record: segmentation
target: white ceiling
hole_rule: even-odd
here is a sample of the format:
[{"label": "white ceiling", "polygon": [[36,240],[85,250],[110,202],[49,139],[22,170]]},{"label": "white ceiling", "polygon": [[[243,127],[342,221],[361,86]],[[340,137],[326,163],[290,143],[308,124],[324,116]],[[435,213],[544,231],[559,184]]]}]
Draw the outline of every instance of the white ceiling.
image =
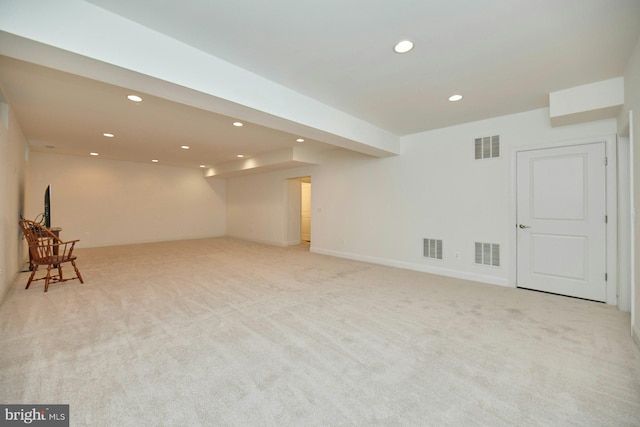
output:
[{"label": "white ceiling", "polygon": [[[623,75],[629,57],[640,35],[640,0],[438,0],[326,0],[320,1],[276,0],[268,2],[257,0],[214,1],[206,0],[88,0],[92,4],[143,25],[397,135],[403,135],[547,106],[550,92]],[[36,148],[52,144],[60,152],[82,154],[95,145],[109,157],[140,161],[165,155],[168,163],[184,166],[209,165],[232,159],[239,152],[250,155],[290,146],[297,135],[251,124],[239,130],[229,126],[229,118],[155,97],[146,97],[140,106],[127,104],[123,97],[136,87],[121,88],[7,58],[0,58],[0,83],[16,110],[26,136]],[[415,41],[415,49],[404,56],[392,52],[394,43],[405,38]],[[99,135],[117,124],[121,130],[113,141],[106,141]],[[446,99],[455,92],[464,95],[464,100],[453,104]],[[197,148],[187,153],[174,151],[184,143]]]},{"label": "white ceiling", "polygon": [[[321,143],[308,139],[302,144],[295,142],[298,136],[250,123],[240,127],[233,126],[235,119],[135,91],[14,59],[0,55],[0,79],[7,95],[18,114],[20,125],[34,150],[86,156],[91,152],[98,152],[101,158],[116,159],[149,163],[153,158],[164,164],[191,167],[207,166],[237,160],[237,156],[254,157],[262,153],[303,145],[321,147]],[[142,103],[131,102],[127,98],[129,94],[143,95]],[[103,133],[115,134],[113,138],[104,137]],[[181,149],[182,145],[190,146],[188,150]]]}]

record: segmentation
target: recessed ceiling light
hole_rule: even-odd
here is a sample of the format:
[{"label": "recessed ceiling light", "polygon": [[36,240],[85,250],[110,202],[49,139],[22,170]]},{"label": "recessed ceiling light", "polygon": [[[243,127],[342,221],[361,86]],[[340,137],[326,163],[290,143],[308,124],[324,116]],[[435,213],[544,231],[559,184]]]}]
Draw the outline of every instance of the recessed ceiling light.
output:
[{"label": "recessed ceiling light", "polygon": [[305,141],[303,138],[299,138],[295,140],[298,142],[301,143]]},{"label": "recessed ceiling light", "polygon": [[157,163],[160,161],[156,159],[153,159],[152,162]]},{"label": "recessed ceiling light", "polygon": [[186,145],[182,145],[181,148],[186,150],[190,149],[190,147]]},{"label": "recessed ceiling light", "polygon": [[235,157],[242,158],[244,158],[244,155],[243,154],[239,154]]},{"label": "recessed ceiling light", "polygon": [[198,166],[201,168],[205,168],[207,166],[203,165]]},{"label": "recessed ceiling light", "polygon": [[235,121],[237,122],[233,122],[233,125],[237,127],[242,127],[243,125],[243,123],[241,122]]},{"label": "recessed ceiling light", "polygon": [[463,96],[459,94],[457,94],[450,96],[448,99],[453,102],[461,100],[463,97]]},{"label": "recessed ceiling light", "polygon": [[113,138],[114,136],[114,134],[108,133],[103,133],[103,136],[110,138]]},{"label": "recessed ceiling light", "polygon": [[99,154],[100,153],[92,152],[89,154],[92,156],[98,156]]},{"label": "recessed ceiling light", "polygon": [[132,101],[135,102],[141,102],[142,100],[142,98],[136,95],[128,95],[127,98]]},{"label": "recessed ceiling light", "polygon": [[413,42],[409,40],[405,40],[398,42],[394,47],[394,51],[401,54],[406,53],[412,50],[414,46]]}]

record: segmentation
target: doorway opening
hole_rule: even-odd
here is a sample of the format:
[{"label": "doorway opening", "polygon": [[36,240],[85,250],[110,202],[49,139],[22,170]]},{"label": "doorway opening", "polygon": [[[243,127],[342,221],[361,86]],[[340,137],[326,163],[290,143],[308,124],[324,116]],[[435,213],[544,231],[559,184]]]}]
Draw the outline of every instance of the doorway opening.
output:
[{"label": "doorway opening", "polygon": [[310,177],[304,177],[301,183],[301,241],[304,243],[310,244],[311,240],[311,184]]},{"label": "doorway opening", "polygon": [[287,231],[287,244],[291,246],[303,244],[310,245],[311,241],[311,178],[310,176],[291,178],[287,180],[288,190],[288,208]]}]

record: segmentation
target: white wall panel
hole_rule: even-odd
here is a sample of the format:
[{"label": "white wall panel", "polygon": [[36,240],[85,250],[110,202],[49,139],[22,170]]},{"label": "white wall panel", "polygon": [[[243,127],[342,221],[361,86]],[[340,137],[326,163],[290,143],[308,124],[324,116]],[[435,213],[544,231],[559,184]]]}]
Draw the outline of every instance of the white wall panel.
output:
[{"label": "white wall panel", "polygon": [[[21,233],[18,226],[19,215],[24,212],[25,201],[24,197],[28,166],[25,157],[27,142],[9,104],[4,103],[3,110],[3,119],[0,125],[0,303],[17,275],[24,260],[25,252]],[[4,98],[0,93],[0,102],[4,102]]]},{"label": "white wall panel", "polygon": [[90,247],[217,236],[225,235],[225,180],[204,180],[201,170],[167,166],[60,155],[32,151],[31,158],[28,218],[34,219],[42,210],[44,191],[48,184],[52,185],[52,225],[64,228],[61,235],[64,239],[81,238],[80,247]]}]

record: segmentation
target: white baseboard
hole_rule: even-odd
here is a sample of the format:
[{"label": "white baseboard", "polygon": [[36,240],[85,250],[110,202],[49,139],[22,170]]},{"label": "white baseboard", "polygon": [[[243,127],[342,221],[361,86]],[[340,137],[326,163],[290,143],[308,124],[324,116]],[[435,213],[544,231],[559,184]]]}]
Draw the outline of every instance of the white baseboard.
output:
[{"label": "white baseboard", "polygon": [[634,343],[639,351],[640,351],[640,331],[638,331],[638,329],[632,326],[631,331],[632,338]]},{"label": "white baseboard", "polygon": [[225,234],[214,234],[204,235],[201,234],[197,235],[188,235],[176,236],[169,238],[151,239],[147,239],[132,241],[123,241],[103,242],[99,244],[83,243],[82,237],[76,247],[78,249],[98,248],[103,247],[122,246],[142,244],[153,243],[158,243],[185,240],[193,240],[211,238],[225,237]]},{"label": "white baseboard", "polygon": [[245,236],[234,235],[232,234],[228,234],[224,237],[234,238],[235,239],[264,244],[275,246],[284,247],[288,246],[288,242],[280,241],[275,241],[249,238]]},{"label": "white baseboard", "polygon": [[363,255],[331,250],[312,248],[311,252],[343,258],[366,262],[399,268],[450,277],[506,287],[513,287],[506,278],[502,278],[459,271],[450,269],[412,263],[401,261],[386,259]]}]

